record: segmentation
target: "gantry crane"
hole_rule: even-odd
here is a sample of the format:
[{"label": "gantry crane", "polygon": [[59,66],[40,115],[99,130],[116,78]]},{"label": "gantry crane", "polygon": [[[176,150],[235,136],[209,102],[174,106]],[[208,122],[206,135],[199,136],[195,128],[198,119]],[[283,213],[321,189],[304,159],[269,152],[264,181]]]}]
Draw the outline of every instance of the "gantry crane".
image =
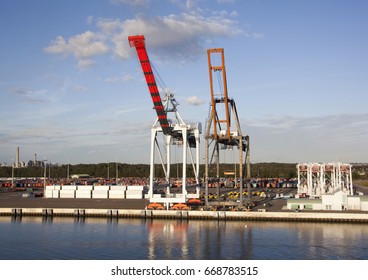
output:
[{"label": "gantry crane", "polygon": [[[220,144],[222,149],[232,149],[236,146],[239,150],[239,163],[240,195],[240,205],[243,204],[243,174],[246,166],[246,177],[250,178],[250,169],[249,136],[243,136],[234,99],[228,97],[226,74],[224,53],[224,49],[220,48],[207,50],[211,101],[209,115],[207,122],[205,139],[206,141],[206,155],[205,172],[206,188],[205,192],[206,202],[206,206],[208,206],[209,165],[215,157],[216,161],[217,169],[216,177],[217,183],[217,192],[219,193],[219,186],[218,181],[220,177],[219,171],[220,159]],[[219,81],[219,91],[215,93],[214,84],[214,75],[215,73]],[[213,147],[212,156],[209,155],[209,149],[213,143]],[[243,153],[245,153],[245,161],[243,167]],[[250,199],[249,194],[249,183],[248,186],[248,199]],[[235,126],[232,126],[232,122],[235,122]]]},{"label": "gantry crane", "polygon": [[[201,123],[196,123],[186,124],[181,117],[177,108],[177,103],[172,93],[167,93],[162,101],[156,81],[146,49],[145,44],[145,39],[143,35],[129,36],[128,39],[130,46],[135,48],[137,53],[146,82],[153,102],[157,117],[155,122],[151,129],[151,143],[150,166],[150,177],[149,196],[150,202],[163,202],[169,205],[169,203],[185,203],[187,198],[199,198],[199,187],[196,194],[188,194],[186,190],[186,182],[187,154],[189,153],[196,181],[199,185],[199,142],[201,131]],[[168,186],[165,197],[153,193],[155,173],[155,150],[157,149],[160,161],[165,174],[166,181],[170,185],[171,146],[171,145],[180,143],[182,147],[182,192],[180,195],[170,194],[170,189]],[[166,165],[160,146],[165,146],[166,154]],[[168,119],[168,113],[174,114],[175,122]],[[160,143],[158,136],[159,132],[163,134],[164,141]],[[195,151],[195,161],[192,152],[193,148]]]}]

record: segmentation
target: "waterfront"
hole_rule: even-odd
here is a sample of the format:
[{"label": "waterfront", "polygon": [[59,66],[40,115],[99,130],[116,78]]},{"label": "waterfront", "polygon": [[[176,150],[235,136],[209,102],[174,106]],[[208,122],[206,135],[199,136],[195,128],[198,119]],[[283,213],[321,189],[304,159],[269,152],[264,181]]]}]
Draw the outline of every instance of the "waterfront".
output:
[{"label": "waterfront", "polygon": [[27,259],[44,260],[48,259],[71,260],[93,260],[131,259],[146,260],[185,259],[191,260],[202,259],[212,260],[217,259],[237,260],[241,259],[258,260],[291,260],[295,259],[304,260],[313,259],[330,260],[343,259],[348,260],[359,259],[368,260],[368,225],[364,224],[332,223],[300,223],[278,222],[248,221],[202,221],[123,219],[89,218],[55,217],[19,217],[1,216],[0,221],[0,236],[3,245],[0,251],[0,259],[7,260]]}]

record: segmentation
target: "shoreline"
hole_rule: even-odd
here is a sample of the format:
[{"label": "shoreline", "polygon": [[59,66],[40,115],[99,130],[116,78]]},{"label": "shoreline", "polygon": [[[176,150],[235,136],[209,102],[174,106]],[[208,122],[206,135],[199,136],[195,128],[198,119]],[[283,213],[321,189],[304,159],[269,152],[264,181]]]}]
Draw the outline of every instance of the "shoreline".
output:
[{"label": "shoreline", "polygon": [[239,211],[217,211],[175,210],[151,210],[129,209],[108,209],[72,208],[0,208],[0,216],[11,216],[15,218],[25,216],[41,216],[46,218],[50,218],[59,216],[83,218],[86,217],[102,217],[118,219],[123,218],[162,219],[191,220],[237,221],[276,221],[299,222],[315,222],[338,223],[368,223],[368,212],[357,213],[345,212],[341,213],[331,212],[265,212]]},{"label": "shoreline", "polygon": [[342,211],[322,211],[304,210],[297,212],[290,210],[284,210],[286,204],[286,200],[272,200],[272,205],[265,207],[261,205],[256,207],[250,211],[198,210],[147,210],[148,201],[145,199],[82,199],[64,198],[60,199],[33,197],[22,197],[20,193],[9,192],[0,194],[0,216],[10,216],[17,218],[24,216],[41,216],[47,218],[61,216],[82,218],[85,217],[101,217],[119,219],[129,218],[158,219],[197,220],[240,221],[247,221],[251,220],[260,221],[314,222],[339,223],[368,223],[368,212],[348,210]]}]

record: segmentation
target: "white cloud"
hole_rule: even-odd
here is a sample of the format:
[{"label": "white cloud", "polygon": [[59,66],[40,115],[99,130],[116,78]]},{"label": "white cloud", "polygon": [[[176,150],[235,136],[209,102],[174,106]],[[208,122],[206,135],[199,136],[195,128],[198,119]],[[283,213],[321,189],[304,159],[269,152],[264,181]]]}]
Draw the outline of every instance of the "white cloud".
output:
[{"label": "white cloud", "polygon": [[252,145],[251,149],[256,161],[277,161],[281,157],[285,161],[295,162],[306,161],[363,161],[368,155],[366,147],[368,136],[368,131],[361,128],[368,126],[368,114],[340,114],[338,115],[317,116],[309,117],[283,116],[269,116],[263,119],[243,121],[242,123],[245,127],[244,131],[250,135]]},{"label": "white cloud", "polygon": [[[77,60],[79,67],[84,68],[93,66],[95,63],[94,57],[100,55],[106,54],[111,51],[119,58],[126,59],[133,55],[134,51],[129,45],[127,39],[128,35],[144,34],[151,51],[156,55],[157,59],[178,61],[192,59],[198,55],[203,53],[204,45],[207,41],[217,37],[232,37],[243,33],[243,29],[239,28],[236,21],[230,19],[231,15],[225,13],[209,16],[205,16],[200,13],[183,13],[176,15],[172,14],[167,16],[148,17],[138,16],[123,21],[119,19],[100,19],[96,21],[98,32],[87,31],[83,33],[75,35],[67,39],[60,35],[54,40],[44,49],[45,53],[62,55],[66,57],[70,55],[74,56]],[[90,17],[87,21],[92,22],[94,18]]]},{"label": "white cloud", "polygon": [[196,5],[197,7],[197,4],[198,0],[186,0],[186,1],[185,5],[187,9],[191,9],[195,7]]},{"label": "white cloud", "polygon": [[118,19],[100,19],[99,21],[98,19],[97,25],[104,34],[111,34],[121,27],[122,22]]},{"label": "white cloud", "polygon": [[132,53],[129,46],[126,41],[128,35],[140,34],[144,34],[147,41],[151,49],[155,49],[155,53],[158,57],[166,59],[182,57],[189,58],[196,56],[203,51],[203,44],[208,38],[219,37],[231,37],[242,33],[242,29],[238,28],[235,21],[222,17],[206,17],[196,14],[183,13],[179,15],[171,15],[163,17],[150,18],[138,17],[122,22],[122,32],[114,36],[113,41],[115,45],[115,54],[121,58],[127,58]]},{"label": "white cloud", "polygon": [[238,12],[234,10],[234,12],[233,10],[230,14],[230,16],[235,17],[239,16],[239,13]]},{"label": "white cloud", "polygon": [[78,62],[78,66],[81,68],[87,68],[91,67],[95,65],[95,61],[91,59],[79,59]]},{"label": "white cloud", "polygon": [[43,50],[47,53],[56,54],[61,54],[65,56],[72,55],[78,60],[78,65],[83,68],[84,67],[91,67],[94,63],[93,57],[97,55],[105,54],[109,51],[109,47],[105,44],[103,36],[90,31],[85,32],[71,37],[66,41],[63,36],[57,36],[56,40],[52,41],[50,45]]},{"label": "white cloud", "polygon": [[131,108],[131,107],[127,109],[121,109],[117,110],[114,114],[115,118],[119,118],[118,117],[125,114],[134,112],[139,111],[146,110],[138,107],[135,107]]},{"label": "white cloud", "polygon": [[236,27],[234,22],[226,19],[218,20],[211,18],[206,18],[198,15],[184,14],[178,15],[173,15],[148,19],[140,17],[122,22],[122,32],[114,36],[113,41],[115,45],[115,53],[119,58],[128,58],[132,53],[127,42],[127,36],[134,34],[144,34],[148,45],[155,50],[155,54],[161,58],[170,59],[170,57],[176,57],[180,56],[188,58],[195,56],[203,51],[202,45],[206,38],[217,36],[224,36],[229,37],[241,33],[241,30]]},{"label": "white cloud", "polygon": [[357,122],[361,123],[364,119],[368,123],[368,114],[356,115],[341,114],[341,115],[314,116],[312,117],[300,117],[284,115],[282,116],[274,116],[270,115],[261,119],[253,120],[247,123],[251,126],[277,130],[290,130],[288,131],[303,130],[305,131],[310,130],[335,130],[339,128],[348,126],[352,125]]},{"label": "white cloud", "polygon": [[188,0],[182,1],[184,0],[169,0],[171,4],[172,4],[181,9],[186,10],[196,10],[194,9],[201,10],[198,8],[198,4],[203,0]]},{"label": "white cloud", "polygon": [[133,52],[132,48],[131,50],[127,42],[127,37],[128,35],[124,33],[120,33],[113,36],[112,41],[115,46],[114,49],[114,54],[118,57],[122,59],[126,59],[130,57]]},{"label": "white cloud", "polygon": [[202,100],[197,96],[193,96],[186,98],[186,104],[192,105],[196,105],[195,106],[204,104],[205,102]]},{"label": "white cloud", "polygon": [[229,12],[226,10],[222,10],[220,11],[215,11],[214,10],[213,15],[217,15],[221,17],[227,17],[231,16],[232,17],[236,17],[238,16],[238,12],[236,11]]},{"label": "white cloud", "polygon": [[51,97],[48,93],[47,90],[42,89],[40,90],[32,90],[20,88],[12,90],[12,93],[18,95],[22,97],[24,101],[31,103],[42,103],[46,102],[51,101]]}]

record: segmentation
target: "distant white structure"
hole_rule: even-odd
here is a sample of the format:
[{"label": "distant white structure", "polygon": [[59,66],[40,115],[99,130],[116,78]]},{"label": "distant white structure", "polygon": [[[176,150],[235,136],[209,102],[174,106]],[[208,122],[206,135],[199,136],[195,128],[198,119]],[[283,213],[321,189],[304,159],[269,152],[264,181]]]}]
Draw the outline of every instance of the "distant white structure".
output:
[{"label": "distant white structure", "polygon": [[72,179],[77,179],[88,178],[92,177],[88,174],[74,174],[70,176]]},{"label": "distant white structure", "polygon": [[311,198],[318,198],[324,195],[333,195],[341,191],[344,194],[349,195],[353,195],[352,173],[350,164],[346,163],[297,163],[298,181],[298,195],[303,197],[307,196]]},{"label": "distant white structure", "polygon": [[353,189],[351,165],[347,163],[297,163],[298,181],[298,191],[296,196],[287,200],[287,209],[292,210],[331,210],[335,211],[344,210],[353,210],[368,211],[368,195],[354,195]]}]

